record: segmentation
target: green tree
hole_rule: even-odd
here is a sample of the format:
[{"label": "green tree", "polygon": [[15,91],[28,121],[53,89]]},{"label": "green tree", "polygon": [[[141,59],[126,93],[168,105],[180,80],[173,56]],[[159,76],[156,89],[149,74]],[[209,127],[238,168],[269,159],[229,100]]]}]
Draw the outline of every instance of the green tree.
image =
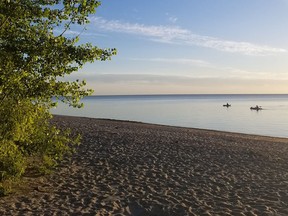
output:
[{"label": "green tree", "polygon": [[31,157],[40,159],[43,164],[55,164],[63,155],[71,150],[70,146],[73,142],[68,132],[64,132],[49,124],[51,116],[49,110],[56,105],[55,98],[75,107],[81,107],[80,99],[92,93],[91,89],[84,89],[85,81],[76,80],[71,82],[64,81],[63,77],[77,71],[86,63],[98,60],[103,61],[109,59],[116,53],[116,49],[102,49],[89,44],[79,44],[79,36],[73,37],[65,37],[65,32],[74,26],[82,26],[89,23],[89,15],[94,13],[100,2],[95,0],[0,0],[0,7],[0,125],[0,181],[15,176],[20,176],[24,171]]}]

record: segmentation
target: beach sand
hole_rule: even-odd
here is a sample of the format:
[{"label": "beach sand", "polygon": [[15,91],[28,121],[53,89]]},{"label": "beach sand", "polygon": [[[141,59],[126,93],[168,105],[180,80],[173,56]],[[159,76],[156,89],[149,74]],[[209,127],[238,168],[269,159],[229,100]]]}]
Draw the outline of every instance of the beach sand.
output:
[{"label": "beach sand", "polygon": [[16,193],[6,197],[0,198],[0,215],[124,215],[146,216],[191,215],[288,215],[288,139],[267,137],[175,127],[163,126],[133,122],[73,117],[55,116],[53,121],[63,127],[70,127],[76,132],[80,132],[83,137],[82,143],[75,154],[69,159],[65,159],[52,175],[43,177],[24,177],[27,186]]}]

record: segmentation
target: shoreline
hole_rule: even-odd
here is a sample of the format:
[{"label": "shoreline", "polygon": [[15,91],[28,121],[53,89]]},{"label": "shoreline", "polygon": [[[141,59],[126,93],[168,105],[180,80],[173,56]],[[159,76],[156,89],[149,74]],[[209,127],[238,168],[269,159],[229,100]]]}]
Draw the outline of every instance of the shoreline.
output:
[{"label": "shoreline", "polygon": [[32,183],[36,178],[24,177],[30,187],[24,192],[0,198],[0,215],[34,214],[61,215],[155,215],[282,215],[288,215],[288,138],[282,138],[191,128],[160,125],[129,121],[97,119],[85,117],[60,116],[54,115],[53,122],[61,127],[70,127],[74,132],[82,134],[83,139],[75,154],[70,158],[66,158],[52,175],[38,178],[36,182]]},{"label": "shoreline", "polygon": [[237,136],[246,136],[255,137],[266,139],[279,139],[284,141],[284,142],[288,141],[288,135],[287,137],[281,136],[263,135],[259,134],[253,134],[238,132],[210,129],[203,128],[191,127],[162,124],[152,123],[139,121],[129,120],[114,119],[106,118],[98,118],[79,116],[61,115],[57,114],[53,114],[54,117],[71,118],[81,118],[89,120],[89,119],[109,122],[109,121],[113,122],[126,123],[131,123],[147,125],[153,126],[164,127],[168,127],[182,129],[188,129],[197,131],[201,131],[209,133],[220,133],[229,134]]}]

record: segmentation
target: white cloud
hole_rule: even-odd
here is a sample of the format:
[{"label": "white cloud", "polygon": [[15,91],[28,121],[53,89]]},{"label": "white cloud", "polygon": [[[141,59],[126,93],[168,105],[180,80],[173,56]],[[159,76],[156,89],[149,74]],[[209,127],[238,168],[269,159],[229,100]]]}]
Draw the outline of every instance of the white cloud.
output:
[{"label": "white cloud", "polygon": [[172,23],[176,23],[178,19],[177,17],[171,16],[173,17],[169,17],[168,20]]},{"label": "white cloud", "polygon": [[[203,60],[199,59],[181,58],[129,58],[128,60],[136,61],[159,62],[159,63],[184,65],[191,69],[193,67],[204,68],[204,71],[198,70],[190,70],[191,74],[195,78],[199,77],[200,74],[202,78],[208,76],[213,78],[213,74],[217,75],[217,77],[229,78],[246,79],[279,79],[288,80],[288,74],[283,72],[284,73],[276,72],[272,73],[268,71],[251,70],[236,68],[231,66],[227,66],[216,64]],[[216,73],[210,73],[212,70]],[[197,73],[193,72],[197,71]]]},{"label": "white cloud", "polygon": [[130,58],[130,60],[137,61],[144,61],[157,62],[164,63],[177,64],[190,65],[202,67],[208,67],[212,65],[208,62],[203,60],[198,59],[180,58]]},{"label": "white cloud", "polygon": [[288,51],[281,48],[276,48],[264,45],[260,45],[247,42],[240,42],[220,39],[215,37],[206,36],[195,34],[189,30],[178,27],[172,26],[149,26],[142,24],[135,23],[121,22],[117,20],[107,20],[103,18],[99,17],[92,17],[91,22],[95,24],[96,27],[107,31],[118,32],[143,36],[147,37],[151,40],[166,43],[176,43],[184,45],[198,46],[203,47],[210,48],[222,51],[234,53],[239,53],[247,55],[252,55],[261,56],[270,55],[278,53],[283,53]]},{"label": "white cloud", "polygon": [[168,21],[173,24],[175,24],[178,20],[178,18],[176,16],[170,15],[171,14],[167,12],[165,15],[168,17]]},{"label": "white cloud", "polygon": [[[106,37],[108,36],[104,34],[96,33],[86,32],[86,28],[84,28],[79,31],[75,30],[66,30],[64,33],[65,36],[75,37],[78,36],[83,36],[90,37],[92,36],[96,37],[97,36]],[[54,32],[54,33],[59,35],[63,33],[63,29],[56,29]]]},{"label": "white cloud", "polygon": [[191,84],[200,80],[213,80],[217,82],[217,80],[232,80],[240,82],[238,83],[251,81],[253,84],[253,80],[264,81],[279,82],[287,84],[288,78],[287,74],[281,73],[272,74],[264,71],[262,72],[248,71],[231,68],[219,67],[218,70],[223,70],[225,73],[218,73],[214,74],[206,73],[198,73],[170,75],[165,74],[139,73],[128,73],[124,74],[112,73],[102,73],[94,74],[83,72],[76,74],[71,75],[68,77],[72,80],[79,79],[85,79],[90,82],[109,83],[128,83],[163,83],[161,82],[170,83],[191,83]]},{"label": "white cloud", "polygon": [[274,83],[277,87],[277,83],[285,84],[287,87],[287,79],[279,79],[259,78],[247,79],[243,78],[241,79],[232,77],[228,77],[206,76],[201,77],[183,76],[172,75],[172,76],[163,75],[143,74],[98,74],[89,81],[95,83],[103,83],[101,84],[107,83],[114,84],[112,83],[131,84],[162,84],[185,85],[192,86],[201,83],[211,84],[212,87],[215,84],[231,85],[236,84],[234,85],[248,84],[255,85],[255,83],[259,83],[273,85]]}]

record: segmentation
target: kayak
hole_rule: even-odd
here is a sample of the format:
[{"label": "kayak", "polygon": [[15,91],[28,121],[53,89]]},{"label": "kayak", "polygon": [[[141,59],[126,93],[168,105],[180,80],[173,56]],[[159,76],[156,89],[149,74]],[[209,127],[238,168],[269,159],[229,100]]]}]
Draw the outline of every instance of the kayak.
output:
[{"label": "kayak", "polygon": [[264,108],[258,107],[250,107],[251,110],[258,110],[256,111],[261,110]]}]

